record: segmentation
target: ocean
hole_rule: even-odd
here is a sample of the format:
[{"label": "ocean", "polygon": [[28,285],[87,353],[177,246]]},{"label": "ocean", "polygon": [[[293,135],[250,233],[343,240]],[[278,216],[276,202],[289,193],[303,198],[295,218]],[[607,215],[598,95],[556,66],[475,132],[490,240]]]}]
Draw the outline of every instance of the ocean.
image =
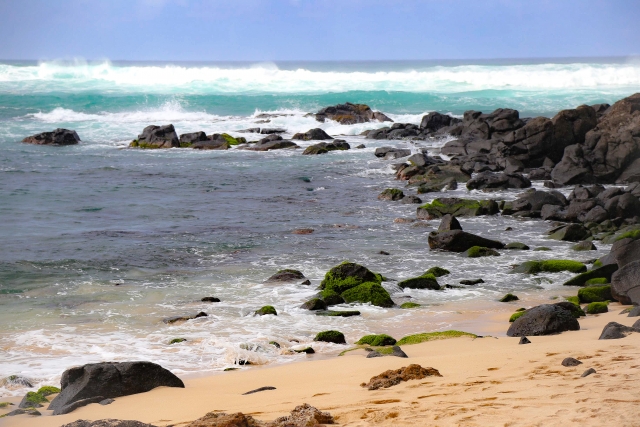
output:
[{"label": "ocean", "polygon": [[[374,148],[389,145],[437,153],[447,139],[428,141],[372,141],[358,135],[363,131],[386,125],[378,122],[349,125],[317,122],[306,114],[337,103],[364,103],[400,122],[418,123],[430,110],[460,116],[468,109],[489,112],[501,107],[519,109],[521,117],[546,116],[583,104],[611,103],[640,90],[640,63],[630,59],[592,59],[419,62],[143,63],[98,61],[1,62],[0,71],[0,376],[25,375],[36,384],[56,384],[65,368],[97,361],[151,360],[182,376],[218,372],[244,359],[258,365],[303,360],[311,356],[290,353],[289,349],[313,344],[317,358],[337,354],[344,346],[311,342],[319,330],[342,330],[350,343],[368,333],[402,334],[455,328],[481,334],[507,332],[489,330],[490,318],[505,308],[497,299],[508,291],[518,294],[523,306],[565,295],[561,285],[571,274],[545,274],[532,277],[508,273],[512,264],[540,258],[540,251],[512,251],[498,257],[463,259],[458,255],[428,251],[427,235],[439,222],[397,223],[395,218],[415,218],[416,205],[381,202],[376,197],[384,188],[405,186],[394,178],[392,162],[375,158]],[[399,289],[392,280],[384,283],[395,302],[415,301],[423,306],[413,310],[359,306],[362,317],[322,318],[298,307],[316,292],[325,271],[345,260],[356,261],[391,279],[411,278],[438,264],[453,271],[439,282],[456,284],[462,279],[484,278],[485,283],[468,288],[439,291]],[[365,149],[301,157],[301,150],[251,151],[143,150],[126,148],[145,126],[171,124],[181,133],[200,131],[259,139],[257,135],[236,133],[251,127],[283,127],[286,137],[317,127],[354,145],[365,144]],[[545,239],[550,224],[541,221],[498,217],[463,218],[464,229],[487,237],[551,248],[543,256],[587,260],[603,255],[609,246],[599,243],[597,252],[575,253],[568,243]],[[23,137],[60,127],[76,130],[82,141],[78,146],[56,147],[21,144]],[[264,280],[281,268],[299,268],[313,284],[264,284]],[[513,200],[519,191],[469,192],[461,185],[448,196]],[[174,325],[163,324],[164,317],[203,312],[210,316]],[[275,305],[279,316],[253,316],[253,311],[266,304]],[[0,396],[24,393],[24,389],[0,386]],[[312,235],[293,234],[297,228],[314,228]],[[205,296],[219,297],[221,303],[201,303]],[[168,345],[172,338],[187,338],[184,343]],[[425,203],[438,195],[420,195]]]}]

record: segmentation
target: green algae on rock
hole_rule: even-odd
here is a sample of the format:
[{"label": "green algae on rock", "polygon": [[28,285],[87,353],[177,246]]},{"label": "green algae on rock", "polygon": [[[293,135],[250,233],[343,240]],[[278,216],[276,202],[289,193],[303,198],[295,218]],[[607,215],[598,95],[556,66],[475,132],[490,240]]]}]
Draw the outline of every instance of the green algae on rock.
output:
[{"label": "green algae on rock", "polygon": [[376,335],[365,335],[354,344],[362,345],[381,346],[391,346],[395,345],[397,341],[392,337],[388,335],[384,334],[380,334]]},{"label": "green algae on rock", "polygon": [[519,299],[516,295],[509,293],[508,293],[502,297],[499,301],[502,302],[509,302],[519,300]]},{"label": "green algae on rock", "polygon": [[346,344],[345,335],[339,331],[333,330],[329,330],[320,332],[315,336],[314,341],[321,342],[325,342],[339,344]]},{"label": "green algae on rock", "polygon": [[174,344],[183,342],[188,341],[184,338],[175,338],[171,340],[170,339],[169,345],[173,345]]},{"label": "green algae on rock", "polygon": [[520,317],[525,314],[526,311],[518,311],[516,312],[510,316],[509,322],[511,323],[513,322]]},{"label": "green algae on rock", "polygon": [[423,275],[416,277],[407,279],[398,283],[399,288],[420,289],[425,289],[438,290],[441,288],[435,276],[431,273],[424,273]]},{"label": "green algae on rock", "polygon": [[420,219],[432,219],[439,218],[447,214],[455,215],[456,217],[465,216],[493,215],[499,212],[498,204],[492,200],[478,200],[454,198],[436,198],[430,203],[425,204],[417,208],[417,217]]},{"label": "green algae on rock", "polygon": [[612,301],[613,297],[611,293],[611,284],[606,286],[590,286],[582,288],[578,291],[578,297],[581,303],[588,303],[599,302]]},{"label": "green algae on rock", "polygon": [[400,308],[403,309],[407,309],[416,308],[421,306],[422,305],[417,303],[411,302],[406,302],[402,304],[401,304]]},{"label": "green algae on rock", "polygon": [[374,282],[365,282],[342,293],[341,295],[347,303],[352,303],[357,302],[364,303],[368,303],[381,307],[392,307],[395,305],[388,292],[384,289],[380,283]]},{"label": "green algae on rock", "polygon": [[546,260],[544,261],[528,261],[521,264],[514,269],[512,273],[518,273],[535,274],[543,272],[553,273],[567,271],[575,273],[581,273],[586,271],[587,269],[586,265],[578,261],[566,260]]},{"label": "green algae on rock", "polygon": [[450,274],[450,271],[444,268],[438,266],[434,266],[425,272],[425,274],[432,274],[436,277],[439,277]]},{"label": "green algae on rock", "polygon": [[464,257],[473,258],[491,256],[501,256],[496,250],[489,248],[478,246],[473,246],[466,251],[462,254]]},{"label": "green algae on rock", "polygon": [[378,199],[381,200],[392,201],[396,201],[400,200],[405,197],[405,196],[402,190],[393,188],[387,188],[378,195]]},{"label": "green algae on rock", "polygon": [[608,312],[608,302],[593,302],[588,304],[586,310],[587,314],[599,314]]},{"label": "green algae on rock", "polygon": [[424,342],[461,337],[465,336],[475,338],[477,337],[477,335],[470,333],[454,330],[448,330],[450,331],[435,332],[415,334],[406,336],[399,340],[396,344],[399,346],[405,345],[418,344]]},{"label": "green algae on rock", "polygon": [[587,281],[593,279],[604,278],[608,281],[607,283],[611,281],[612,276],[618,269],[617,264],[608,264],[603,266],[595,268],[591,270],[578,275],[567,281],[562,285],[567,286],[585,286]]},{"label": "green algae on rock", "polygon": [[38,389],[37,393],[45,397],[50,395],[60,393],[61,389],[57,387],[53,386],[42,386],[42,387]]},{"label": "green algae on rock", "polygon": [[277,311],[276,310],[273,306],[267,305],[268,306],[264,306],[259,309],[255,311],[255,315],[263,316],[264,315],[277,315]]}]

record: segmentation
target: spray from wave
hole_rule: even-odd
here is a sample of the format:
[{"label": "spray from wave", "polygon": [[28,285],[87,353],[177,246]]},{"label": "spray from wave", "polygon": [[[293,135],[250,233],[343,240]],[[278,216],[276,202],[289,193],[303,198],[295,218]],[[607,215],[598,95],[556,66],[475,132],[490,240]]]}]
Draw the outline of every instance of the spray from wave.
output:
[{"label": "spray from wave", "polygon": [[579,63],[567,64],[485,65],[429,66],[393,71],[318,71],[305,68],[283,69],[272,63],[264,63],[242,66],[185,66],[172,64],[160,65],[115,65],[107,61],[94,64],[77,61],[72,63],[44,62],[32,66],[0,65],[0,86],[11,87],[18,83],[28,83],[27,88],[46,92],[58,90],[76,91],[96,89],[123,90],[142,90],[152,92],[221,93],[315,93],[359,91],[449,92],[454,93],[485,90],[571,90],[601,88],[615,89],[619,88],[640,87],[640,64],[632,62],[615,64]]}]

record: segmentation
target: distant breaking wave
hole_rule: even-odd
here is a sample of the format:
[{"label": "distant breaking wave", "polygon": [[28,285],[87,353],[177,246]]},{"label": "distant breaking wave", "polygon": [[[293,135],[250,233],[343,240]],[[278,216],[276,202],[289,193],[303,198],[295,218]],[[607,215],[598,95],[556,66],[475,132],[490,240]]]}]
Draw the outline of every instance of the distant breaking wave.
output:
[{"label": "distant breaking wave", "polygon": [[107,61],[98,64],[45,62],[35,65],[21,65],[0,64],[0,91],[10,90],[47,92],[60,91],[106,90],[128,92],[137,90],[154,93],[193,93],[216,94],[251,93],[319,93],[355,91],[388,91],[452,93],[488,90],[560,91],[597,89],[618,91],[622,89],[640,88],[640,64],[631,63],[611,64],[583,64],[473,65],[443,66],[427,66],[395,71],[316,71],[304,68],[285,70],[272,63],[227,68],[220,66],[142,65],[115,65]]}]

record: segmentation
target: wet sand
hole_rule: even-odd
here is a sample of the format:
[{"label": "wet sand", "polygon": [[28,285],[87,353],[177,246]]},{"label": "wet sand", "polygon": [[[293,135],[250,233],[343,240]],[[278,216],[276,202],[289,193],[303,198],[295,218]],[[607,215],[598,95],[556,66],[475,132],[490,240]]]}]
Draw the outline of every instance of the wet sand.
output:
[{"label": "wet sand", "polygon": [[[630,326],[637,319],[618,314],[624,308],[615,302],[608,313],[580,319],[581,330],[543,337],[530,337],[532,344],[518,345],[519,338],[504,337],[460,338],[402,346],[409,359],[389,357],[366,359],[364,350],[348,352],[344,356],[271,367],[263,367],[186,380],[186,389],[159,388],[147,393],[119,398],[109,406],[92,404],[66,415],[35,417],[19,416],[0,419],[0,425],[11,427],[57,427],[78,419],[134,419],[160,426],[183,425],[212,411],[243,412],[262,420],[271,420],[286,414],[297,405],[307,403],[334,414],[338,426],[392,425],[397,426],[547,426],[564,425],[597,426],[605,425],[636,426],[639,400],[632,385],[640,376],[640,333],[618,340],[597,340],[603,328],[611,320]],[[406,382],[387,389],[371,391],[359,385],[388,369],[397,369],[412,363],[437,369],[444,376]],[[560,362],[566,357],[575,357],[584,363],[576,367],[563,367]],[[242,393],[264,386],[273,386],[277,389],[243,396]],[[497,316],[507,330],[508,312]],[[590,367],[598,372],[584,378],[579,376]]]}]

